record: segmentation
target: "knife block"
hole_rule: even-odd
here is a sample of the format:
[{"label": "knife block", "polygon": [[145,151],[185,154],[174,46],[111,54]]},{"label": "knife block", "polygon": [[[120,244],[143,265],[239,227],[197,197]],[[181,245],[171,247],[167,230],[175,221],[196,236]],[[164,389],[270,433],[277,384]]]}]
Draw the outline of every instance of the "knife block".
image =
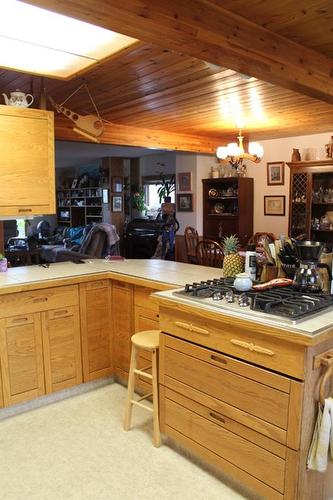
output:
[{"label": "knife block", "polygon": [[274,265],[269,265],[265,264],[264,266],[263,264],[262,271],[260,277],[260,281],[262,282],[266,282],[276,278],[278,273],[278,270],[276,266]]}]

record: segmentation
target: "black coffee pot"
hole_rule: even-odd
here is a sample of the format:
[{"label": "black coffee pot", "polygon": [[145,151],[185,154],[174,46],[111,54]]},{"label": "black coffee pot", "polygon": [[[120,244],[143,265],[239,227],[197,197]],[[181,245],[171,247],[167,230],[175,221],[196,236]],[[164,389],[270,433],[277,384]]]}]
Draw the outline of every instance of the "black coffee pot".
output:
[{"label": "black coffee pot", "polygon": [[323,291],[323,281],[318,268],[324,268],[327,270],[330,282],[332,278],[331,271],[328,265],[324,263],[319,263],[319,259],[325,245],[321,242],[311,241],[300,241],[294,240],[293,242],[294,250],[300,261],[299,267],[295,274],[293,282],[293,288],[304,293],[318,293]]}]

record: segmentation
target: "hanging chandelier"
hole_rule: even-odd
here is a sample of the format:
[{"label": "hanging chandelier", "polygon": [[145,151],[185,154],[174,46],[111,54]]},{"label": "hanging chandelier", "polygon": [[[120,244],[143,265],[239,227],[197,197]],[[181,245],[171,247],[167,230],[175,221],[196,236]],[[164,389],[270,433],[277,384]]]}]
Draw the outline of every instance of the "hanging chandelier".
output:
[{"label": "hanging chandelier", "polygon": [[232,167],[237,170],[242,164],[243,160],[249,160],[255,163],[259,163],[264,153],[263,146],[256,142],[250,142],[248,148],[248,153],[244,151],[242,131],[239,128],[239,135],[237,136],[238,142],[230,143],[226,146],[221,146],[217,148],[216,154],[219,159],[226,162],[229,162]]}]

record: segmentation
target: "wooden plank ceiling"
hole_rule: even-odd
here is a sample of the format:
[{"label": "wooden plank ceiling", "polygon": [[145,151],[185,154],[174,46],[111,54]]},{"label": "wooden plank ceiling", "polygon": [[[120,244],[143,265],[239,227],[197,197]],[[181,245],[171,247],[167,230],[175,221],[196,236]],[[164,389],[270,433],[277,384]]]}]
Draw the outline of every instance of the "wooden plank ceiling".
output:
[{"label": "wooden plank ceiling", "polygon": [[[188,50],[180,51],[170,47],[170,41],[164,35],[164,45],[140,42],[76,78],[69,81],[45,79],[46,91],[59,103],[63,102],[83,81],[87,83],[102,117],[118,126],[122,133],[129,127],[128,132],[132,137],[132,143],[128,139],[127,145],[149,145],[149,129],[163,135],[163,131],[169,134],[169,139],[158,143],[158,147],[172,142],[172,134],[191,137],[182,145],[177,143],[178,149],[210,151],[218,144],[235,137],[238,123],[243,123],[245,134],[252,139],[264,139],[331,131],[332,127],[333,105],[327,92],[328,99],[322,100],[291,90],[288,82],[282,87],[191,56]],[[249,17],[265,29],[308,47],[312,54],[315,49],[323,57],[333,58],[333,43],[332,30],[333,10],[331,1],[305,1],[283,0],[279,2],[255,0],[206,1],[206,7],[216,5],[245,18]],[[8,92],[16,88],[39,95],[42,82],[40,77],[0,69],[0,92]],[[86,92],[82,90],[67,102],[68,107],[80,113],[94,112]],[[63,12],[68,3],[61,0],[30,1]],[[89,7],[91,19],[94,7],[98,10],[102,1],[81,0],[83,11]],[[58,129],[60,138],[73,138],[73,134],[66,137],[63,119]],[[141,138],[135,139],[135,128],[145,131],[146,142]],[[118,139],[108,136],[108,142],[127,140],[118,135]],[[188,10],[198,2],[187,2]],[[323,71],[324,89],[328,75]],[[197,137],[202,138],[202,144],[196,143]],[[127,28],[127,34],[137,35]],[[155,31],[151,30],[153,38],[157,38]],[[127,12],[127,20],[130,25],[131,19]],[[133,4],[134,0],[128,1],[124,4]],[[72,0],[71,5],[77,4],[76,0]],[[138,9],[143,2],[138,0]],[[155,0],[154,7],[161,2]],[[84,14],[75,16],[84,18]],[[182,7],[186,2],[180,1]],[[203,145],[207,141],[206,150]]]}]

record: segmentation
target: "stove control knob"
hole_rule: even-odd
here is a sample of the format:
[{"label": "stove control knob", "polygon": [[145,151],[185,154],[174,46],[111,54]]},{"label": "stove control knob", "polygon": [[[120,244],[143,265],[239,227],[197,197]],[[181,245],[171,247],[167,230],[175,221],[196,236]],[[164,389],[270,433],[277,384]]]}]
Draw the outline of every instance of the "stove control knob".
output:
[{"label": "stove control knob", "polygon": [[225,298],[227,303],[233,303],[234,301],[234,294],[232,290],[228,290],[225,294]]},{"label": "stove control knob", "polygon": [[212,296],[212,298],[214,301],[218,301],[223,299],[223,293],[220,291],[215,291]]},{"label": "stove control knob", "polygon": [[243,293],[239,295],[238,299],[238,303],[240,307],[249,307],[250,305],[250,300],[248,296],[244,293]]}]

